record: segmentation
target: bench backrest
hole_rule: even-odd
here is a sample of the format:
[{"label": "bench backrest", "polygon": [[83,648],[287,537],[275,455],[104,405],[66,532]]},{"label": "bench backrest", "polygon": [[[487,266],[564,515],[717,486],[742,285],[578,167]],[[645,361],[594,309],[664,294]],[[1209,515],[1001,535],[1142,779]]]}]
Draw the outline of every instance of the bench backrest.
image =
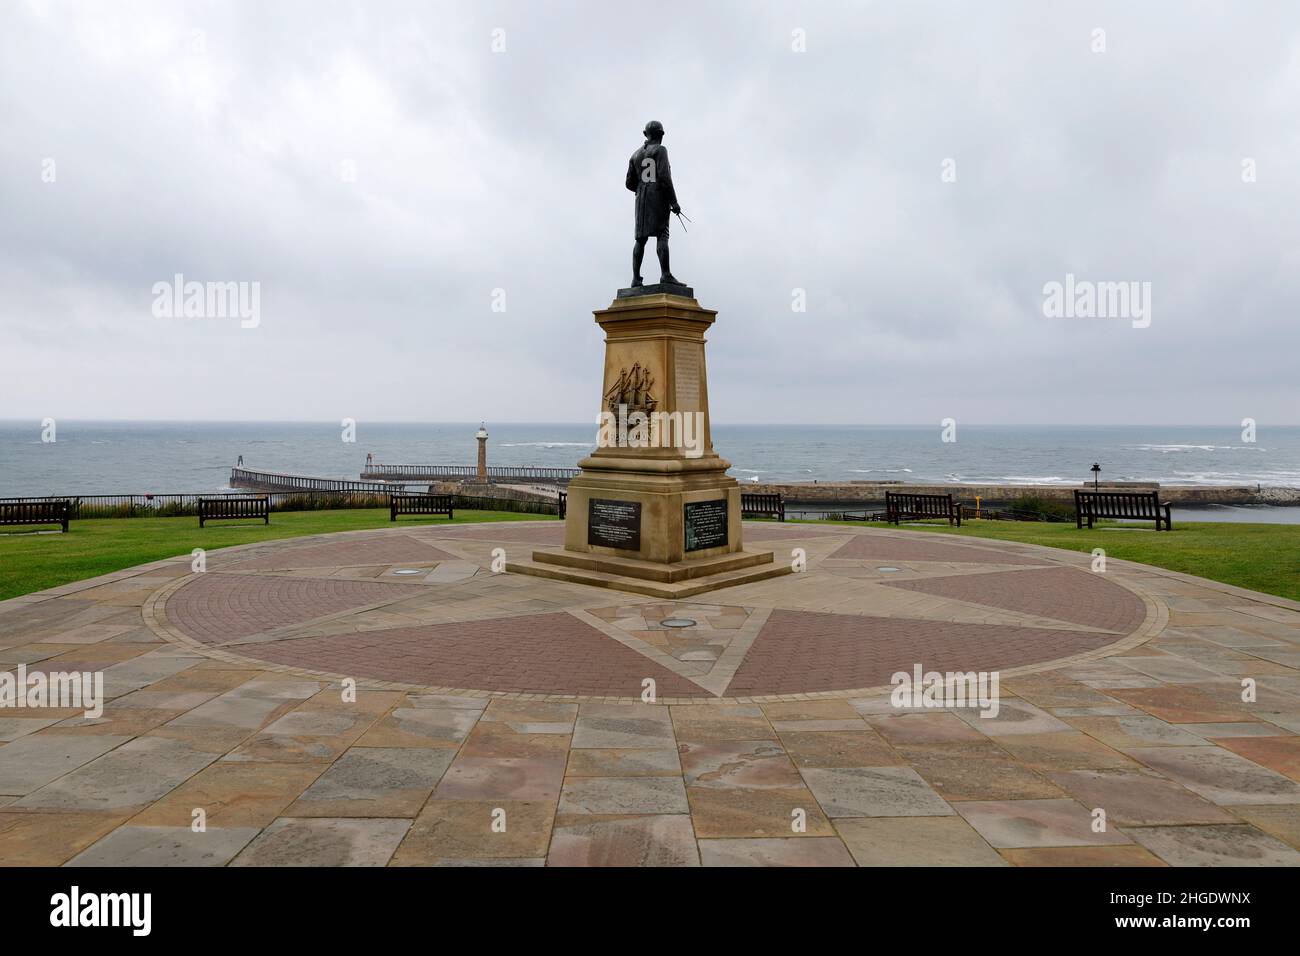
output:
[{"label": "bench backrest", "polygon": [[1156,518],[1162,514],[1158,491],[1141,492],[1085,491],[1075,490],[1076,508],[1084,515],[1105,518]]},{"label": "bench backrest", "polygon": [[51,501],[21,502],[0,502],[0,523],[9,524],[38,524],[64,522],[69,516],[71,504],[69,500],[55,500]]},{"label": "bench backrest", "polygon": [[392,494],[390,504],[396,513],[416,514],[443,513],[450,511],[453,504],[453,495],[401,494]]},{"label": "bench backrest", "polygon": [[263,517],[269,514],[269,496],[231,496],[216,498],[200,498],[198,504],[199,515],[204,518],[235,517]]},{"label": "bench backrest", "polygon": [[947,517],[953,513],[953,504],[951,494],[942,495],[886,492],[886,507],[888,513],[928,516],[940,516]]},{"label": "bench backrest", "polygon": [[782,506],[782,497],[780,493],[742,493],[742,511],[749,512],[765,512],[776,513],[780,511]]}]

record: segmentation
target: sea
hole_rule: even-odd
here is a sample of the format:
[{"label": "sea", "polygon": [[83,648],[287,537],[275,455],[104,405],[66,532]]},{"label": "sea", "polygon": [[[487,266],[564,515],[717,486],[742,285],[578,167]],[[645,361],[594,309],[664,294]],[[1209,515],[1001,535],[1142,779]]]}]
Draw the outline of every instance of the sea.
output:
[{"label": "sea", "polygon": [[[1300,488],[1300,426],[1259,426],[1251,442],[1238,426],[1042,426],[960,425],[946,437],[941,426],[823,425],[719,425],[712,426],[715,449],[732,463],[731,474],[742,482],[889,480],[920,483],[1056,484],[1075,487],[1093,478],[1092,465],[1099,464],[1101,480],[1154,481],[1169,484]],[[352,431],[332,422],[18,421],[0,421],[0,497],[47,495],[206,493],[228,490],[229,472],[241,456],[247,469],[336,478],[358,479],[369,453],[377,463],[474,464],[478,423],[356,423]],[[595,424],[487,423],[489,464],[571,467],[595,447]],[[1188,518],[1300,523],[1300,507],[1182,509]]]}]

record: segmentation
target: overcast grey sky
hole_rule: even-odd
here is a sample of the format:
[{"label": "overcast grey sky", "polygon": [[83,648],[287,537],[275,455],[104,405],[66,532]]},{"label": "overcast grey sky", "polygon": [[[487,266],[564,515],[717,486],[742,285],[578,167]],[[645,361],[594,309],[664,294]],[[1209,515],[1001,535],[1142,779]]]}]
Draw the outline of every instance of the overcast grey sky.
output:
[{"label": "overcast grey sky", "polygon": [[[966,423],[1294,423],[1300,420],[1300,5],[1293,2],[684,2],[46,3],[17,1],[0,11],[0,418],[125,418],[589,421],[599,405],[602,340],[590,314],[629,282],[633,200],[621,181],[645,120],[662,120],[689,235],[674,224],[673,269],[719,317],[708,346],[712,413],[717,422]],[[1046,318],[1043,286],[1072,274],[1081,280],[1150,282],[1150,327],[1119,318]],[[190,280],[260,282],[260,320],[155,317],[153,286],[179,272]],[[805,289],[807,311],[792,311],[793,289]],[[496,288],[505,289],[505,312],[491,310]]]}]

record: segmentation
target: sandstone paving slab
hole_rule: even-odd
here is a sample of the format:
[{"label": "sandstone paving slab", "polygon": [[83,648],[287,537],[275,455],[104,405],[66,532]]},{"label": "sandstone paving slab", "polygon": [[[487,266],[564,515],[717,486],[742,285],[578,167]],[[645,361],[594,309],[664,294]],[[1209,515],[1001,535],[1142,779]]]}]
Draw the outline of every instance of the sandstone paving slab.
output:
[{"label": "sandstone paving slab", "polygon": [[1166,863],[1141,845],[1117,845],[1100,847],[1088,846],[1068,847],[1012,848],[1000,850],[1000,854],[1013,865],[1024,867],[1167,867]]},{"label": "sandstone paving slab", "polygon": [[10,742],[58,722],[60,718],[39,716],[37,712],[32,712],[30,716],[18,717],[0,717],[0,742]]},{"label": "sandstone paving slab", "polygon": [[294,679],[257,678],[226,692],[176,719],[170,723],[180,726],[232,727],[253,730],[260,728],[279,712],[318,693],[321,686],[319,682]]},{"label": "sandstone paving slab", "polygon": [[871,727],[891,745],[958,742],[979,742],[987,739],[957,714],[949,712],[930,712],[903,714],[868,718]]},{"label": "sandstone paving slab", "polygon": [[957,866],[1000,867],[1007,863],[961,816],[945,817],[887,817],[838,819],[834,825],[858,865],[876,867]]},{"label": "sandstone paving slab", "polygon": [[426,865],[439,860],[507,860],[544,858],[548,851],[556,808],[554,800],[545,802],[441,799],[435,797],[429,801],[414,822],[393,858],[392,865]]},{"label": "sandstone paving slab", "polygon": [[265,671],[249,669],[222,661],[206,660],[185,670],[151,684],[144,690],[125,695],[120,701],[126,701],[138,693],[162,694],[207,693],[211,699],[253,681],[270,679],[270,675]]},{"label": "sandstone paving slab", "polygon": [[1093,717],[1071,718],[1069,722],[1075,728],[1115,749],[1127,751],[1131,749],[1158,746],[1176,747],[1203,746],[1210,743],[1205,738],[1154,716],[1121,716],[1112,717]]},{"label": "sandstone paving slab", "polygon": [[414,748],[376,748],[354,747],[346,752],[306,789],[284,814],[291,817],[415,817],[451,762],[455,752],[449,750]]},{"label": "sandstone paving slab", "polygon": [[454,748],[466,739],[479,718],[481,711],[451,707],[398,707],[371,726],[357,741],[357,746],[382,747]]},{"label": "sandstone paving slab", "polygon": [[[34,791],[12,806],[17,808],[116,811],[140,809],[155,801],[215,760],[216,754],[194,748],[182,742],[158,737],[142,736],[128,742]],[[57,738],[67,740],[114,740],[119,738],[97,736]]]},{"label": "sandstone paving slab", "polygon": [[74,649],[74,645],[29,644],[22,646],[10,647],[0,652],[0,667],[8,669],[16,667],[21,664],[30,665],[60,656]]},{"label": "sandstone paving slab", "polygon": [[679,742],[720,739],[741,740],[775,739],[775,733],[758,705],[735,704],[703,707],[685,705],[670,707],[673,729]]},{"label": "sandstone paving slab", "polygon": [[572,746],[576,749],[597,748],[607,749],[649,748],[656,749],[674,741],[672,718],[668,708],[663,706],[584,703],[579,712],[573,734]]},{"label": "sandstone paving slab", "polygon": [[754,866],[812,867],[851,867],[855,865],[853,858],[840,839],[833,837],[816,837],[799,839],[789,837],[777,839],[716,839],[702,840],[698,843],[702,865],[717,867]]},{"label": "sandstone paving slab", "polygon": [[116,698],[112,703],[115,710],[133,709],[168,711],[175,717],[194,709],[217,696],[220,691],[214,690],[156,690],[151,687],[145,689],[137,690]]},{"label": "sandstone paving slab", "polygon": [[[434,859],[425,865],[436,867],[455,867],[474,868],[499,867],[512,868],[545,867],[547,862],[545,858],[458,859],[452,858]],[[404,865],[396,862],[390,862],[391,866]]]},{"label": "sandstone paving slab", "polygon": [[120,709],[108,704],[99,717],[90,717],[83,714],[70,717],[60,721],[45,732],[51,735],[88,735],[105,734],[132,737],[145,734],[176,716],[176,710],[152,710],[140,708]]},{"label": "sandstone paving slab", "polygon": [[1120,701],[1100,690],[1076,680],[1064,677],[1058,670],[1001,680],[1000,688],[1003,693],[1010,693],[1043,709],[1054,712],[1057,708],[1080,708],[1101,707],[1121,705]]},{"label": "sandstone paving slab", "polygon": [[373,712],[362,710],[344,710],[296,709],[288,712],[248,738],[229,754],[228,759],[235,760],[285,762],[313,762],[334,760],[352,745],[377,719]]},{"label": "sandstone paving slab", "polygon": [[956,809],[989,844],[996,848],[1067,846],[1092,846],[1131,843],[1129,837],[1112,825],[1104,832],[1092,832],[1093,817],[1089,809],[1071,799],[1032,799],[1026,800],[960,802],[955,805]]},{"label": "sandstone paving slab", "polygon": [[628,748],[576,748],[570,751],[565,774],[565,778],[585,777],[681,776],[681,765],[678,752],[673,746],[656,749]]},{"label": "sandstone paving slab", "polygon": [[631,777],[580,777],[565,780],[560,797],[558,810],[559,814],[689,814],[689,807],[682,779],[677,777],[653,776]]},{"label": "sandstone paving slab", "polygon": [[178,866],[193,867],[224,866],[261,831],[256,827],[228,828],[211,827],[201,832],[194,832],[190,826],[141,826],[132,824],[118,828],[69,861],[66,866],[119,867],[147,867]]},{"label": "sandstone paving slab", "polygon": [[[827,700],[797,700],[765,703],[760,706],[768,721],[828,721],[851,720],[862,716],[849,700],[839,699]],[[866,729],[859,725],[848,729]],[[790,729],[814,729],[793,727]]]},{"label": "sandstone paving slab", "polygon": [[954,809],[911,767],[886,766],[863,768],[804,768],[800,772],[823,810],[830,818],[849,817],[928,816],[952,815]]},{"label": "sandstone paving slab", "polygon": [[1229,738],[1274,737],[1280,735],[1277,725],[1260,721],[1246,721],[1241,722],[1193,724],[1180,724],[1180,729],[1211,740]]},{"label": "sandstone paving slab", "polygon": [[1114,771],[1074,770],[1047,774],[1050,780],[1086,807],[1104,809],[1109,822],[1122,825],[1195,824],[1236,823],[1236,817],[1179,785],[1148,771]]},{"label": "sandstone paving slab", "polygon": [[461,745],[460,756],[466,758],[508,758],[543,759],[564,762],[569,749],[569,736],[550,733],[523,733],[515,731],[506,724],[479,721]]},{"label": "sandstone paving slab", "polygon": [[473,757],[461,753],[444,774],[435,792],[436,798],[444,800],[494,800],[526,803],[555,802],[559,799],[566,760],[563,756],[526,757]]},{"label": "sandstone paving slab", "polygon": [[1137,762],[1106,743],[1078,731],[1038,735],[1019,735],[999,738],[998,746],[1019,762],[1033,770],[1043,772],[1083,769],[1137,769]]},{"label": "sandstone paving slab", "polygon": [[1044,710],[1024,700],[1007,698],[1000,700],[996,716],[988,716],[979,710],[970,708],[954,711],[955,715],[980,732],[994,738],[1024,734],[1040,734],[1071,730],[1070,725],[1053,716]]},{"label": "sandstone paving slab", "polygon": [[304,791],[284,814],[291,817],[415,817],[451,762],[454,751],[438,749],[354,747],[340,757]]},{"label": "sandstone paving slab", "polygon": [[232,866],[385,866],[410,827],[412,821],[405,819],[381,819],[279,818],[257,836],[232,862]]},{"label": "sandstone paving slab", "polygon": [[326,764],[278,764],[217,760],[132,818],[132,825],[163,827],[191,826],[195,809],[202,809],[207,826],[234,829],[249,827],[263,828],[275,820],[326,768]]},{"label": "sandstone paving slab", "polygon": [[1300,734],[1300,710],[1287,712],[1264,710],[1253,715],[1260,719],[1296,734]]},{"label": "sandstone paving slab", "polygon": [[1218,745],[1267,768],[1282,774],[1294,780],[1300,780],[1300,736],[1290,735],[1286,736],[1255,736],[1230,738],[1217,740]]},{"label": "sandstone paving slab", "polygon": [[88,763],[130,740],[128,736],[108,735],[79,736],[53,735],[37,732],[0,747],[0,794],[25,795]]},{"label": "sandstone paving slab", "polygon": [[679,754],[686,786],[695,787],[752,788],[782,789],[802,787],[803,781],[781,744],[768,740],[746,741],[724,740],[686,741],[679,744]]},{"label": "sandstone paving slab", "polygon": [[1258,829],[1279,839],[1293,848],[1300,849],[1300,803],[1295,804],[1271,805],[1231,806],[1227,809]]},{"label": "sandstone paving slab", "polygon": [[488,700],[483,698],[469,697],[447,694],[413,694],[407,694],[406,699],[410,706],[418,708],[447,708],[483,712],[488,704]]},{"label": "sandstone paving slab", "polygon": [[904,760],[873,729],[849,731],[782,731],[779,735],[782,746],[797,767],[858,767],[900,765]]},{"label": "sandstone paving slab", "polygon": [[1216,679],[1220,675],[1213,670],[1184,659],[1173,657],[1126,656],[1120,659],[1124,665],[1147,675],[1169,683],[1191,683]]},{"label": "sandstone paving slab", "polygon": [[1300,802],[1300,784],[1283,775],[1217,746],[1192,748],[1150,748],[1129,750],[1131,756],[1192,791],[1219,805],[1288,804]]},{"label": "sandstone paving slab", "polygon": [[1147,688],[1115,689],[1113,695],[1163,720],[1173,723],[1194,723],[1235,722],[1250,718],[1249,711],[1239,698],[1240,685],[1236,685],[1231,692],[1239,696],[1235,703],[1220,697],[1212,696],[1198,685],[1178,685]]},{"label": "sandstone paving slab", "polygon": [[9,811],[0,809],[0,858],[6,866],[59,866],[126,821],[130,813]]},{"label": "sandstone paving slab", "polygon": [[991,743],[987,745],[963,744],[922,744],[899,747],[902,757],[944,800],[993,800],[1059,797],[1063,795],[1060,789],[1039,773],[1012,758],[1004,750]]},{"label": "sandstone paving slab", "polygon": [[481,719],[488,723],[503,723],[512,731],[523,734],[572,734],[578,713],[578,704],[549,701],[495,699],[490,702]]},{"label": "sandstone paving slab", "polygon": [[720,788],[701,787],[687,789],[693,823],[697,838],[771,838],[834,836],[834,831],[811,791],[805,788],[782,789]]},{"label": "sandstone paving slab", "polygon": [[849,719],[795,720],[772,720],[772,726],[778,733],[795,731],[814,732],[857,731],[869,729],[869,725],[860,716]]},{"label": "sandstone paving slab", "polygon": [[1112,705],[1100,705],[1081,707],[1066,707],[1048,708],[1053,715],[1069,722],[1069,718],[1076,717],[1101,716],[1145,716],[1143,712],[1133,706],[1117,702]]},{"label": "sandstone paving slab", "polygon": [[547,861],[548,866],[699,866],[700,860],[690,816],[684,813],[622,817],[587,822],[567,823],[556,827],[552,836]]},{"label": "sandstone paving slab", "polygon": [[83,624],[78,626],[50,634],[46,638],[50,643],[67,644],[87,644],[96,643],[116,637],[132,629],[132,625],[112,624]]},{"label": "sandstone paving slab", "polygon": [[1173,827],[1135,827],[1127,830],[1135,840],[1173,866],[1300,866],[1300,852],[1251,825],[1234,825],[1183,826]]}]

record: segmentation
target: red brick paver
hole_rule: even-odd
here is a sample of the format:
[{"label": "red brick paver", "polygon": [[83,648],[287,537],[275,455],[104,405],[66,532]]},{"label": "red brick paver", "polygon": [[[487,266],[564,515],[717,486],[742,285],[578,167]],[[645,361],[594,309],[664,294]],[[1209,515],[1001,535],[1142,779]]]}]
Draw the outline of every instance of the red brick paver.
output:
[{"label": "red brick paver", "polygon": [[1134,593],[1105,579],[1105,575],[1071,567],[1056,567],[1019,571],[1010,571],[886,582],[888,586],[1050,618],[1075,624],[1127,633],[1137,628],[1145,618],[1145,605]]},{"label": "red brick paver", "polygon": [[348,567],[405,563],[428,563],[449,560],[456,560],[455,556],[409,536],[399,535],[388,535],[383,537],[361,538],[279,549],[272,553],[242,561],[232,566],[236,570],[273,570],[295,568]]},{"label": "red brick paver", "polygon": [[1010,565],[1044,565],[1046,560],[1021,555],[1007,551],[951,544],[941,540],[920,540],[873,533],[863,533],[857,535],[829,556],[836,559],[911,561],[964,562]]},{"label": "red brick paver", "polygon": [[540,525],[530,523],[522,524],[505,521],[488,523],[474,527],[460,527],[432,528],[428,530],[437,532],[438,537],[453,540],[471,540],[512,541],[543,545],[562,545],[564,541],[564,524],[557,522]]},{"label": "red brick paver", "polygon": [[357,607],[411,596],[415,588],[409,585],[341,580],[236,574],[213,573],[200,576],[175,592],[167,601],[166,612],[169,622],[183,633],[203,643],[218,644]]},{"label": "red brick paver", "polygon": [[1073,631],[858,616],[777,609],[773,611],[726,691],[725,696],[736,697],[844,690],[889,685],[892,673],[911,670],[919,663],[926,671],[989,671],[1052,660],[1095,649],[1116,640],[1113,635]]},{"label": "red brick paver", "polygon": [[658,697],[708,697],[709,693],[564,612],[485,620],[387,629],[301,639],[241,648],[241,653],[260,660],[352,676],[409,683],[523,693],[640,697],[644,678],[654,678]]}]

